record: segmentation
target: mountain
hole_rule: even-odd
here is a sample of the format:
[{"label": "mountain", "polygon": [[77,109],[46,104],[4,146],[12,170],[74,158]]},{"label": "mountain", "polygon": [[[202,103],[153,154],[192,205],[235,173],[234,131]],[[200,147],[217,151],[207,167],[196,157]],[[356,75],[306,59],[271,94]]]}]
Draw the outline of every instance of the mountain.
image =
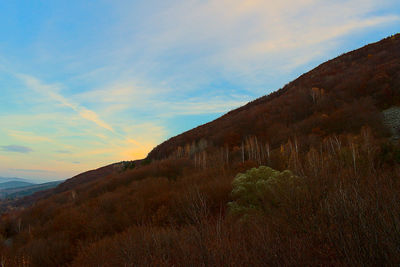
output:
[{"label": "mountain", "polygon": [[[121,172],[134,167],[135,165],[139,165],[143,160],[138,160],[134,161],[126,161],[115,163],[79,174],[71,178],[64,181],[54,182],[48,183],[38,184],[38,187],[31,187],[35,190],[28,190],[29,194],[25,194],[23,198],[16,198],[5,203],[0,203],[0,212],[8,207],[25,207],[30,205],[42,199],[45,199],[55,194],[59,194],[83,185],[88,183],[95,182],[112,174]],[[1,197],[1,190],[0,192],[0,199]],[[23,196],[20,193],[19,196]]]},{"label": "mountain", "polygon": [[211,122],[176,136],[155,147],[144,160],[117,163],[77,175],[52,189],[42,191],[16,201],[2,202],[3,214],[0,221],[0,253],[5,266],[63,266],[349,266],[396,266],[400,264],[399,239],[400,209],[400,145],[396,140],[400,123],[400,35],[398,34],[335,58],[304,74],[274,93],[255,100]]},{"label": "mountain", "polygon": [[[40,184],[33,184],[21,182],[9,182],[0,184],[0,195],[0,199],[14,199],[23,197],[31,195],[37,192],[53,188],[63,182],[64,181],[53,181],[55,182],[51,182]],[[1,186],[7,183],[6,187],[1,187]]]},{"label": "mountain", "polygon": [[362,125],[367,124],[376,129],[381,128],[378,111],[400,104],[400,80],[399,76],[400,66],[399,34],[345,54],[324,63],[286,85],[281,89],[271,94],[257,99],[240,108],[236,109],[213,121],[174,137],[159,145],[149,153],[148,158],[153,159],[159,159],[166,158],[176,152],[178,147],[183,148],[188,145],[198,146],[201,141],[206,141],[214,146],[240,146],[244,137],[252,135],[269,141],[271,146],[278,146],[290,136],[296,136],[300,138],[319,131],[322,135],[345,132],[356,132]]},{"label": "mountain", "polygon": [[[57,181],[41,183],[40,180],[34,179],[27,179],[12,177],[0,177],[0,200],[3,198],[3,203],[0,201],[0,211],[6,206],[21,206],[23,205],[18,203],[22,200],[21,198],[30,196],[35,193],[38,193],[52,189],[64,181]],[[30,197],[23,201],[28,201],[33,204],[34,200],[30,200]],[[4,199],[7,199],[6,203]]]},{"label": "mountain", "polygon": [[33,183],[31,184],[37,183],[33,180],[20,178],[12,177],[0,177],[0,183],[9,182],[13,181],[20,182]]},{"label": "mountain", "polygon": [[3,189],[16,188],[21,187],[35,185],[32,183],[20,181],[8,181],[6,182],[1,182],[0,185],[0,190]]}]

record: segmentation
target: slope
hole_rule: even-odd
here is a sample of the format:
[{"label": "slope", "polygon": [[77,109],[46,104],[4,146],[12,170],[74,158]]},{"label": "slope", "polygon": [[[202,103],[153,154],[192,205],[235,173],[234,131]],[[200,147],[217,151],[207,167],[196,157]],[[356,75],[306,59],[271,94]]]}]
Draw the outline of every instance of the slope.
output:
[{"label": "slope", "polygon": [[264,96],[226,114],[216,120],[176,136],[159,145],[149,153],[148,158],[153,159],[163,159],[174,153],[179,146],[198,144],[203,139],[216,146],[239,146],[245,137],[249,135],[254,135],[266,140],[273,146],[278,145],[290,136],[305,136],[313,132],[323,134],[347,132],[356,132],[363,124],[369,124],[376,129],[381,127],[376,111],[400,104],[400,33],[378,42],[345,54],[324,63],[268,96]]},{"label": "slope", "polygon": [[37,187],[33,187],[32,190],[28,190],[29,194],[23,190],[20,192],[4,192],[3,196],[4,195],[19,196],[24,198],[19,198],[13,199],[6,201],[0,202],[0,214],[10,208],[22,207],[26,207],[40,200],[42,200],[56,194],[59,194],[66,191],[71,190],[79,186],[96,181],[109,176],[112,174],[120,172],[130,168],[136,164],[140,164],[141,160],[137,160],[135,161],[127,161],[115,163],[82,173],[75,176],[64,181],[60,182],[54,182],[47,184],[41,184]]}]

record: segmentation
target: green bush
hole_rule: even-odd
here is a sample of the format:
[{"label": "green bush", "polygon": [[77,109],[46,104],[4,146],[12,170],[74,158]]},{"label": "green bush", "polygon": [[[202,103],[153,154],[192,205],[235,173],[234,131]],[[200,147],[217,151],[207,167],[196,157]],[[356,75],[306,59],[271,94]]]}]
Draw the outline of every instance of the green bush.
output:
[{"label": "green bush", "polygon": [[280,207],[285,202],[290,199],[293,189],[297,189],[299,179],[288,170],[281,172],[265,166],[261,166],[258,168],[252,168],[244,173],[240,173],[234,178],[233,185],[232,196],[235,200],[228,203],[230,214],[238,216],[246,216],[259,213],[265,214],[269,214]]}]

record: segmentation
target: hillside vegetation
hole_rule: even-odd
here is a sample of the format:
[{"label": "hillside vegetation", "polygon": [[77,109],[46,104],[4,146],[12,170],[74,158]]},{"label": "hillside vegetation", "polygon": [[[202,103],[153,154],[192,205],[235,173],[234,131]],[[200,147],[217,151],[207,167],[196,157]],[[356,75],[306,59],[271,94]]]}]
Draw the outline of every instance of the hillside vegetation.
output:
[{"label": "hillside vegetation", "polygon": [[251,266],[368,265],[375,266],[400,264],[400,146],[391,140],[392,131],[384,121],[382,111],[400,104],[400,35],[395,35],[329,61],[310,71],[271,95],[260,98],[209,123],[170,139],[155,148],[145,160],[117,168],[108,166],[100,172],[91,172],[61,184],[55,189],[37,198],[32,206],[3,214],[0,224],[0,265],[9,266]]},{"label": "hillside vegetation", "polygon": [[296,136],[306,143],[313,142],[314,136],[321,137],[334,133],[356,133],[362,126],[367,124],[379,131],[381,120],[379,111],[400,103],[400,63],[399,34],[341,56],[322,64],[279,90],[267,96],[262,97],[213,121],[172,138],[156,147],[148,156],[152,159],[161,159],[177,153],[177,147],[209,145],[219,147],[227,145],[231,147],[240,146],[246,136],[254,136],[269,143],[272,147],[276,147],[285,142],[291,137]]}]

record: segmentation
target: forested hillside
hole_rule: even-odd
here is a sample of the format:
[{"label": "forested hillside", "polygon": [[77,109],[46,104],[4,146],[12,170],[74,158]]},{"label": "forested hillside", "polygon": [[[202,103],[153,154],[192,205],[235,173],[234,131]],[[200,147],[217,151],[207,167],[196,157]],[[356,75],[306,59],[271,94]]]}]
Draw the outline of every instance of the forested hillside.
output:
[{"label": "forested hillside", "polygon": [[398,249],[400,238],[400,145],[392,139],[393,129],[385,120],[383,111],[400,105],[400,35],[395,35],[329,61],[310,71],[271,95],[260,98],[209,123],[172,138],[156,147],[145,160],[112,165],[78,176],[35,198],[33,206],[14,210],[2,215],[0,223],[0,264],[7,266],[279,266],[323,266],[400,265],[400,253]]},{"label": "forested hillside", "polygon": [[286,141],[290,137],[297,136],[307,142],[311,142],[314,136],[323,137],[333,133],[339,134],[345,132],[358,132],[362,125],[367,124],[379,131],[381,127],[378,111],[400,104],[400,80],[399,76],[400,68],[400,36],[396,35],[354,51],[343,55],[324,63],[285,86],[281,89],[267,96],[262,97],[211,122],[172,138],[156,147],[148,156],[152,159],[161,159],[173,154],[179,146],[183,148],[187,145],[195,145],[205,141],[210,146],[240,146],[244,138],[251,135],[268,142],[271,146],[275,147]]}]

